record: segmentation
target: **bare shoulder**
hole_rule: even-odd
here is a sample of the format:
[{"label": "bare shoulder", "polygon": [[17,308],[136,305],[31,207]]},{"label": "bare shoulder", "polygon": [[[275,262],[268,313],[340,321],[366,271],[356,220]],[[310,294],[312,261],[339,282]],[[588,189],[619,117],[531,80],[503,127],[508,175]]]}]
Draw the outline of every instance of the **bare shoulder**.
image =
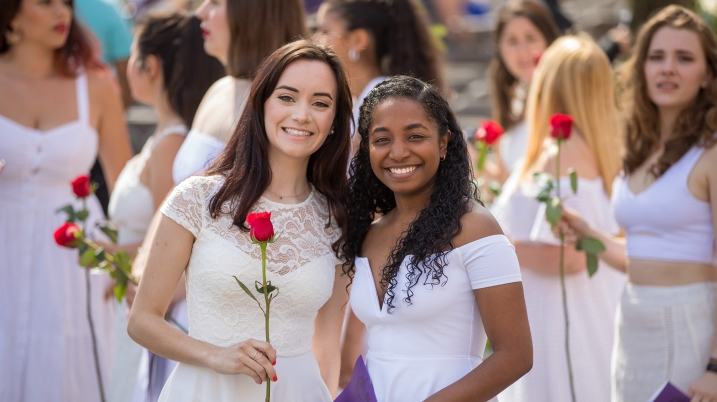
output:
[{"label": "bare shoulder", "polygon": [[474,201],[471,206],[471,210],[461,217],[461,232],[453,238],[452,242],[454,247],[459,247],[477,240],[494,235],[502,235],[503,233],[501,228],[497,221],[487,209]]},{"label": "bare shoulder", "polygon": [[102,70],[94,70],[87,73],[88,90],[89,90],[91,96],[98,96],[102,97],[107,95],[114,96],[119,96],[120,92],[120,89],[118,84],[112,75],[108,71]]}]

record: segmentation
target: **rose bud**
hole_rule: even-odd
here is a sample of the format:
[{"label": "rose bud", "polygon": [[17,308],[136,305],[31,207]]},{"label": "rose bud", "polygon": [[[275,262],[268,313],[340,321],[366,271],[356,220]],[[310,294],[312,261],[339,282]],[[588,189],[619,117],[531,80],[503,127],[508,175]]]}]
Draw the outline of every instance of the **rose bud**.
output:
[{"label": "rose bud", "polygon": [[570,115],[556,113],[551,116],[549,120],[550,128],[550,133],[552,137],[561,140],[566,140],[570,138],[572,127],[574,120]]},{"label": "rose bud", "polygon": [[496,122],[491,120],[486,120],[481,122],[481,126],[476,132],[475,136],[475,140],[483,142],[487,145],[493,145],[500,137],[504,132],[503,128]]},{"label": "rose bud", "polygon": [[250,227],[250,234],[251,238],[259,242],[265,242],[271,240],[274,235],[274,229],[271,220],[271,212],[259,212],[247,215],[246,221]]},{"label": "rose bud", "polygon": [[79,226],[71,222],[66,222],[54,231],[54,238],[57,244],[64,247],[71,248],[76,248],[77,246],[75,242],[81,234],[81,230]]},{"label": "rose bud", "polygon": [[90,179],[88,175],[81,175],[74,179],[71,183],[73,190],[74,194],[79,198],[85,198],[92,194],[92,188]]}]

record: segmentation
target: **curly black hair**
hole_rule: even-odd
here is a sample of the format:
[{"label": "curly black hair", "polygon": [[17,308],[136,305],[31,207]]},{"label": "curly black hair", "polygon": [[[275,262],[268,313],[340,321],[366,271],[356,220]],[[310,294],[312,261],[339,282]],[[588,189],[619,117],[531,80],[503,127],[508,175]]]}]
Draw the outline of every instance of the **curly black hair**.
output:
[{"label": "curly black hair", "polygon": [[421,105],[430,119],[437,125],[440,137],[450,134],[445,157],[440,163],[436,174],[434,188],[429,203],[399,238],[393,248],[382,271],[381,285],[387,288],[389,313],[394,310],[395,289],[398,283],[396,276],[405,257],[411,255],[406,276],[408,283],[404,302],[411,305],[412,289],[425,273],[424,284],[445,285],[447,278],[443,272],[446,263],[446,254],[453,249],[452,239],[461,232],[461,217],[471,210],[472,201],[480,202],[478,190],[472,179],[472,167],[462,131],[449,105],[432,86],[412,77],[398,75],[390,78],[372,89],[361,104],[358,131],[361,137],[360,146],[350,166],[349,193],[349,229],[342,250],[344,261],[343,271],[352,281],[355,270],[355,260],[360,254],[363,241],[376,214],[385,214],[396,207],[394,193],[376,177],[370,165],[368,135],[373,113],[377,106],[390,99],[401,98],[413,100]]}]

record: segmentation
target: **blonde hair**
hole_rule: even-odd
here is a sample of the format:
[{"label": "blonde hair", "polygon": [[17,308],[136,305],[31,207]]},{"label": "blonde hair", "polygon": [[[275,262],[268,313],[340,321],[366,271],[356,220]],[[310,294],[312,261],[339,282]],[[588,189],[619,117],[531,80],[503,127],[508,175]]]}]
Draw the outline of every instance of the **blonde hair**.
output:
[{"label": "blonde hair", "polygon": [[575,128],[582,134],[596,161],[607,194],[611,195],[611,184],[621,167],[620,137],[613,76],[610,64],[605,54],[594,41],[585,35],[560,37],[544,53],[535,73],[528,97],[526,115],[529,133],[528,143],[523,168],[523,178],[531,170],[543,151],[545,141],[549,136],[549,117],[556,112],[573,116]]}]

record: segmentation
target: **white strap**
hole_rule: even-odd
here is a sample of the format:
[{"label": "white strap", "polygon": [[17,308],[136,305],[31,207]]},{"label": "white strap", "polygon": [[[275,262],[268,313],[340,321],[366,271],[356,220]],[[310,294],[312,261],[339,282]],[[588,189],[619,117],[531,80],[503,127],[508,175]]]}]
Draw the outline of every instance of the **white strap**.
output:
[{"label": "white strap", "polygon": [[89,96],[88,89],[87,78],[86,74],[82,73],[76,79],[76,92],[78,115],[78,120],[89,125],[90,123]]}]

